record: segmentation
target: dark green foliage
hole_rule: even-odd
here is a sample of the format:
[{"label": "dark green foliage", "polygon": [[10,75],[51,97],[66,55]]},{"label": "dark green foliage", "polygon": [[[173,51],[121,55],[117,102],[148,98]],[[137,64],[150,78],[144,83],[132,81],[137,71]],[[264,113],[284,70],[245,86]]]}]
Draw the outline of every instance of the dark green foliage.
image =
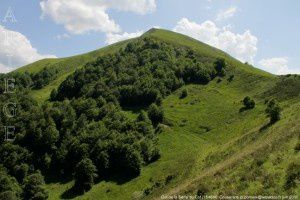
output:
[{"label": "dark green foliage", "polygon": [[181,92],[180,97],[182,99],[188,96],[188,92],[187,89],[183,89]]},{"label": "dark green foliage", "polygon": [[277,101],[275,99],[271,99],[273,100],[269,101],[267,107],[265,111],[268,117],[270,117],[270,123],[272,124],[278,121],[279,119],[280,121],[280,114],[281,110],[280,106],[279,106]]},{"label": "dark green foliage", "polygon": [[294,149],[295,149],[296,152],[299,152],[300,150],[300,140],[296,145]]},{"label": "dark green foliage", "polygon": [[140,145],[141,147],[141,155],[143,156],[143,160],[147,163],[153,162],[159,159],[160,155],[159,151],[156,146],[152,141],[151,141],[143,140]]},{"label": "dark green foliage", "polygon": [[26,177],[29,171],[29,167],[28,164],[23,163],[14,167],[14,172],[15,176],[18,181],[18,182],[22,183],[24,178]]},{"label": "dark green foliage", "polygon": [[202,184],[198,186],[197,194],[196,195],[201,197],[202,195],[202,197],[208,193],[209,191],[207,187],[208,186],[206,186]]},{"label": "dark green foliage", "polygon": [[5,169],[1,168],[3,169],[0,169],[0,195],[1,197],[5,197],[13,199],[19,199],[16,197],[20,197],[21,193],[21,188],[18,184],[17,180],[13,177],[6,173]]},{"label": "dark green foliage", "polygon": [[222,77],[226,75],[226,64],[225,59],[221,58],[217,59],[214,64],[215,64],[215,69],[217,73],[217,75]]},{"label": "dark green foliage", "polygon": [[234,78],[234,75],[230,75],[228,79],[227,78],[228,82],[232,82]]},{"label": "dark green foliage", "polygon": [[162,106],[162,104],[163,98],[160,96],[158,96],[155,101],[155,104],[158,106]]},{"label": "dark green foliage", "polygon": [[246,96],[243,100],[244,107],[247,109],[253,109],[255,106],[255,101],[248,96]]},{"label": "dark green foliage", "polygon": [[152,104],[149,107],[148,112],[148,116],[150,120],[151,120],[154,125],[158,125],[157,124],[162,122],[164,118],[164,113],[161,107],[156,106],[158,105]]},{"label": "dark green foliage", "polygon": [[54,69],[50,69],[46,67],[40,71],[32,76],[33,86],[34,89],[40,89],[49,84],[50,82],[51,81],[55,79],[58,72],[58,71]]},{"label": "dark green foliage", "polygon": [[75,180],[74,188],[79,192],[88,191],[93,186],[94,182],[94,180],[97,176],[96,171],[97,173],[97,170],[93,163],[90,159],[86,158],[85,158],[76,165],[74,176]]},{"label": "dark green foliage", "polygon": [[175,177],[174,175],[168,175],[165,179],[165,185],[169,184]]},{"label": "dark green foliage", "polygon": [[54,88],[51,92],[50,96],[50,100],[53,101],[56,99],[57,94],[57,90],[55,89]]},{"label": "dark green foliage", "polygon": [[15,80],[15,85],[19,88],[25,88],[40,89],[47,85],[53,80],[57,77],[58,71],[58,70],[45,67],[43,69],[36,73],[31,74],[27,72],[23,73],[13,72],[7,75],[3,75],[6,76],[8,76],[10,78],[14,78]]},{"label": "dark green foliage", "polygon": [[4,191],[6,192],[1,192],[0,195],[0,199],[3,200],[18,200],[21,198],[18,198],[16,194],[14,192],[10,191]]},{"label": "dark green foliage", "polygon": [[290,163],[287,169],[286,174],[286,179],[285,188],[288,189],[295,187],[298,182],[299,184],[300,178],[300,162],[298,161]]},{"label": "dark green foliage", "polygon": [[48,198],[48,194],[43,187],[45,183],[43,177],[39,171],[25,178],[24,183],[24,188],[23,193],[24,199],[33,200],[44,200]]}]

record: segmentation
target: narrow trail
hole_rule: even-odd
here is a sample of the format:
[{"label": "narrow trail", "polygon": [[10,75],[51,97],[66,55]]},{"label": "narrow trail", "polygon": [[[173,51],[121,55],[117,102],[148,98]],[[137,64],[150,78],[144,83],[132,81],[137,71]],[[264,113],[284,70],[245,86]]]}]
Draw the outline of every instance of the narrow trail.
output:
[{"label": "narrow trail", "polygon": [[[204,178],[215,175],[215,174],[235,165],[243,161],[244,158],[260,150],[265,148],[267,146],[274,144],[275,142],[283,139],[298,133],[299,135],[300,126],[296,125],[286,133],[283,128],[279,133],[285,133],[283,134],[279,134],[277,133],[276,135],[268,134],[268,136],[262,140],[260,140],[257,142],[250,144],[243,148],[240,152],[233,155],[224,161],[215,165],[215,166],[203,171],[201,174],[196,177],[181,184],[171,189],[165,193],[164,193],[160,195],[171,196],[179,194],[184,194],[185,192],[192,191],[196,190],[199,182]],[[161,198],[161,196],[153,198],[158,200],[163,198]]]}]

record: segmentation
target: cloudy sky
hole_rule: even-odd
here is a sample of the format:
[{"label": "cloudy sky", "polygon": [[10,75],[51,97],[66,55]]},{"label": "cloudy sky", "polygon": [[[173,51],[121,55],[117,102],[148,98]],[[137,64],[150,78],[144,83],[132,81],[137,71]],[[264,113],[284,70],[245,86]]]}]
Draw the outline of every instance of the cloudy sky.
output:
[{"label": "cloudy sky", "polygon": [[56,57],[64,57],[87,52],[126,39],[139,36],[152,27],[158,27],[182,33],[223,50],[242,61],[251,63],[257,67],[276,74],[300,73],[300,15],[299,11],[300,1],[296,0],[266,0],[262,1],[256,0],[71,0],[2,0],[0,4],[0,72],[7,72],[16,68],[43,58]]}]

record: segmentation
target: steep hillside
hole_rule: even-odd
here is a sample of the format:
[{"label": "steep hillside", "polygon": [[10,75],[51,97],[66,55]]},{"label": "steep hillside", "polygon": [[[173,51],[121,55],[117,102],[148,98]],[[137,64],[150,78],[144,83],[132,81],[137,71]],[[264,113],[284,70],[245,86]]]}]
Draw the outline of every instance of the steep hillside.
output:
[{"label": "steep hillside", "polygon": [[[42,60],[19,69],[17,73],[30,75],[20,81],[30,94],[39,104],[21,114],[20,125],[20,134],[16,144],[27,149],[39,158],[33,165],[40,168],[45,178],[49,199],[157,199],[179,195],[300,195],[300,152],[300,113],[300,75],[276,76],[240,62],[224,52],[186,36],[166,30],[152,29],[140,37],[112,45],[90,53],[68,58]],[[69,172],[78,171],[78,162],[84,158],[83,165],[95,166],[97,172],[90,166],[89,171],[96,172],[99,177],[89,176],[95,185],[81,193],[76,192],[76,182]],[[41,112],[45,113],[30,118],[30,113]],[[52,137],[42,133],[49,129]],[[45,74],[48,80],[39,82]],[[119,172],[131,173],[129,177]],[[32,142],[25,143],[34,139],[39,145]],[[33,82],[25,81],[30,76]],[[14,176],[14,170],[8,174]],[[37,123],[29,123],[35,119]],[[43,131],[38,131],[39,125]],[[5,160],[4,167],[9,162]]]}]

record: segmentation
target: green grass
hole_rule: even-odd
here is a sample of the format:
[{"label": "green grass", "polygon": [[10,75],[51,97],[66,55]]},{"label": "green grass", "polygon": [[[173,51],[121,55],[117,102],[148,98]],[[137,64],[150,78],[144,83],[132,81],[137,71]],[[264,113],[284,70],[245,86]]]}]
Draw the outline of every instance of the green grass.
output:
[{"label": "green grass", "polygon": [[[283,99],[280,103],[283,108],[282,119],[274,125],[265,129],[259,130],[269,122],[264,113],[266,106],[264,101],[271,98],[269,93],[280,80],[278,77],[240,62],[221,51],[183,35],[164,30],[152,29],[141,37],[153,37],[180,46],[186,46],[193,49],[203,56],[214,57],[225,57],[228,64],[232,67],[227,76],[219,83],[215,80],[206,85],[190,85],[184,86],[188,91],[188,96],[183,99],[179,98],[182,88],[164,99],[163,106],[169,126],[162,126],[162,131],[159,135],[159,148],[161,152],[161,159],[143,168],[140,176],[125,183],[117,183],[112,180],[99,182],[89,191],[81,196],[73,197],[77,199],[140,199],[145,189],[150,188],[150,195],[142,198],[149,199],[159,199],[160,194],[187,193],[195,194],[200,184],[210,185],[210,194],[229,192],[227,194],[241,193],[252,194],[266,191],[270,193],[278,191],[285,192],[280,188],[284,183],[285,171],[289,162],[299,158],[299,154],[292,151],[298,141],[300,132],[299,123],[300,116],[296,110],[300,110],[299,96],[292,95],[287,99]],[[70,74],[87,63],[102,55],[114,52],[125,46],[128,40],[90,53],[68,58],[43,60],[24,67],[17,71],[23,72],[28,71],[34,73],[46,66],[60,68],[59,77],[41,90],[32,91],[32,95],[41,102],[47,100],[52,89],[57,88],[62,81]],[[46,184],[50,200],[60,199],[63,194],[73,185],[73,181],[65,183],[54,182]],[[249,96],[255,100],[256,104],[255,109],[238,112],[242,105],[241,101],[245,96]],[[124,113],[133,119],[137,116],[137,111],[143,108],[125,109]],[[269,177],[277,181],[269,188],[264,188],[265,182]],[[255,166],[258,158],[263,159],[263,168]],[[235,75],[234,80],[229,83],[226,79],[231,74]],[[249,181],[245,186],[240,180],[242,177]],[[296,84],[288,90],[299,89],[300,85]],[[173,177],[166,185],[166,179],[169,175]]]}]

